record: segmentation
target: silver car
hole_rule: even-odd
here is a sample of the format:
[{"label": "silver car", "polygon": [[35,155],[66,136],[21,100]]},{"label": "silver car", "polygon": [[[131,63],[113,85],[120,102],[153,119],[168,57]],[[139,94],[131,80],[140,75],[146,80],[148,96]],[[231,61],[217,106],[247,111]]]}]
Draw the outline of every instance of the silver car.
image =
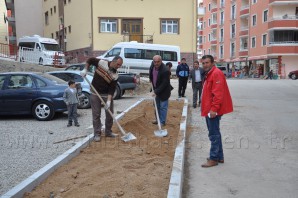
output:
[{"label": "silver car", "polygon": [[[91,107],[90,96],[91,93],[89,84],[88,83],[80,74],[80,71],[53,71],[47,73],[50,74],[63,80],[67,82],[70,80],[72,80],[76,82],[76,83],[80,83],[82,88],[82,93],[79,97],[80,102],[79,103],[78,108],[86,109]],[[93,78],[93,77],[91,74],[88,74],[86,75],[87,79],[91,82]]]}]

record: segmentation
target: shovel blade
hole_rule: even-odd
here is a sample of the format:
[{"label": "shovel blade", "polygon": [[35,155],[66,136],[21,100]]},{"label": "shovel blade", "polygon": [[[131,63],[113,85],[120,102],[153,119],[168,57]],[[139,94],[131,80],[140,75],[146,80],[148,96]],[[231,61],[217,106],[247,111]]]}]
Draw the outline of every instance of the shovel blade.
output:
[{"label": "shovel blade", "polygon": [[161,130],[158,130],[154,131],[155,136],[160,137],[166,137],[168,134],[167,130],[165,129]]},{"label": "shovel blade", "polygon": [[125,142],[127,142],[137,139],[132,133],[129,132],[127,133],[123,136],[120,138]]}]

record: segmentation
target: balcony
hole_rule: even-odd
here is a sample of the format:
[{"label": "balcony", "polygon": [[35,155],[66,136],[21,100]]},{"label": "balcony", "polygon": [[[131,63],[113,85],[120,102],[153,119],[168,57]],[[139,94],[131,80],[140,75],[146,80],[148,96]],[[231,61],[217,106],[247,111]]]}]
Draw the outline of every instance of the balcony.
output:
[{"label": "balcony", "polygon": [[248,35],[249,31],[249,30],[248,26],[242,26],[240,29],[239,36],[244,36]]},{"label": "balcony", "polygon": [[291,27],[298,27],[298,16],[296,15],[287,15],[287,14],[285,15],[271,18],[268,25],[269,29],[273,28],[277,28],[284,27],[284,28]]},{"label": "balcony", "polygon": [[198,7],[197,11],[198,17],[199,18],[203,17],[205,14],[205,9],[201,7]]},{"label": "balcony", "polygon": [[246,6],[242,6],[240,12],[240,16],[246,15],[249,14],[249,5],[244,5]]},{"label": "balcony", "polygon": [[289,45],[282,43],[283,44],[278,43],[280,44],[270,44],[267,48],[267,53],[270,54],[280,55],[285,54],[297,54],[298,48],[298,41],[295,46],[295,44],[290,44],[293,46],[287,46]]},{"label": "balcony", "polygon": [[269,5],[298,5],[298,4],[297,0],[269,0]]},{"label": "balcony", "polygon": [[10,23],[14,23],[15,21],[15,17],[13,16],[8,16],[10,17],[6,17],[6,20]]},{"label": "balcony", "polygon": [[248,51],[246,50],[245,52],[244,50],[239,52],[239,57],[247,57],[248,55]]},{"label": "balcony", "polygon": [[217,28],[217,23],[213,24],[211,24],[211,29],[213,29]]}]

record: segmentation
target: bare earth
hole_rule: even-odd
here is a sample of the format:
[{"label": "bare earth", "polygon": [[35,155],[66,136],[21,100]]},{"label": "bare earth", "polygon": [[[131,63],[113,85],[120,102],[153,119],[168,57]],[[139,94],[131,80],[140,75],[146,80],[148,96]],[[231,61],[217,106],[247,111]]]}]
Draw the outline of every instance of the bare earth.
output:
[{"label": "bare earth", "polygon": [[[68,163],[57,170],[46,180],[34,190],[30,193],[26,193],[25,197],[49,197],[51,192],[57,197],[84,197],[88,198],[95,197],[166,197],[167,194],[174,152],[177,142],[182,110],[183,106],[183,102],[171,101],[169,105],[168,120],[166,127],[169,133],[168,137],[162,138],[155,137],[153,131],[157,130],[157,126],[150,123],[154,118],[154,109],[151,101],[145,101],[139,106],[130,111],[121,121],[121,124],[127,132],[131,132],[136,135],[137,141],[128,143],[124,143],[119,140],[107,139],[103,137],[100,143],[92,143],[75,158]],[[114,132],[118,133],[118,129],[114,128]]]}]

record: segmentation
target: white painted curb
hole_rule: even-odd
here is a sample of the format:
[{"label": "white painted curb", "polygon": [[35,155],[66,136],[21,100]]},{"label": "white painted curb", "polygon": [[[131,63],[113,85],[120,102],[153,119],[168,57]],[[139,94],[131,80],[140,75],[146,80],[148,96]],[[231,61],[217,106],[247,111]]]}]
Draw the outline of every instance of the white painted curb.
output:
[{"label": "white painted curb", "polygon": [[178,142],[175,152],[172,171],[170,181],[168,193],[167,197],[170,198],[178,198],[182,197],[183,182],[184,176],[184,171],[185,151],[185,142],[187,126],[188,103],[188,102],[187,98],[184,101],[184,105],[182,115],[180,126],[180,130],[181,142]]},{"label": "white painted curb", "polygon": [[[3,195],[2,194],[1,198],[22,198],[25,192],[30,192],[43,181],[52,173],[58,168],[66,163],[79,154],[81,150],[90,144],[90,143],[93,139],[93,134],[91,134],[85,138],[74,146],[61,155],[59,156],[48,164],[23,181]],[[144,99],[141,99],[133,105],[120,114],[116,116],[116,120],[121,120],[125,114],[133,108],[139,105],[143,100]]]}]

